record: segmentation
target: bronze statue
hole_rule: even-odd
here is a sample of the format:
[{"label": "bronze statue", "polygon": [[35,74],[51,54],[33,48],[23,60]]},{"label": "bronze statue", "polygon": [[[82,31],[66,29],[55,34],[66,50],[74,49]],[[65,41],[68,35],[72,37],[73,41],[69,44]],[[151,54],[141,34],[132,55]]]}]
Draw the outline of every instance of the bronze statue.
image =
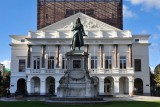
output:
[{"label": "bronze statue", "polygon": [[83,26],[81,23],[80,18],[77,18],[76,23],[73,27],[72,30],[74,33],[72,41],[72,50],[75,50],[75,47],[78,47],[80,51],[80,47],[85,45],[84,44],[83,36],[87,36],[86,35],[84,31]]}]

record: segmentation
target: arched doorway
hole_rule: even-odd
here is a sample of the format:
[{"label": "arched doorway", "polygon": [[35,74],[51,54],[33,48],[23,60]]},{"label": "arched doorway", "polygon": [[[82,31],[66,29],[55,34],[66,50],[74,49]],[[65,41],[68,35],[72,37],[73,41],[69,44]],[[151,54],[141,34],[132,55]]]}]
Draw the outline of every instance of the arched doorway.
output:
[{"label": "arched doorway", "polygon": [[122,94],[129,94],[129,79],[126,77],[121,77],[119,80],[119,93]]},{"label": "arched doorway", "polygon": [[136,78],[134,81],[134,94],[139,95],[143,95],[143,80],[139,78]]},{"label": "arched doorway", "polygon": [[94,85],[96,88],[97,95],[99,92],[99,78],[95,76],[92,77],[94,81]]},{"label": "arched doorway", "polygon": [[104,94],[107,95],[112,95],[113,93],[113,89],[114,91],[113,86],[114,86],[113,83],[113,78],[111,77],[106,77],[104,80]]},{"label": "arched doorway", "polygon": [[17,83],[17,89],[15,94],[19,94],[24,95],[26,94],[26,84],[25,79],[22,78],[18,80]]},{"label": "arched doorway", "polygon": [[39,96],[40,92],[40,78],[38,77],[33,77],[31,80],[31,94],[38,94]]},{"label": "arched doorway", "polygon": [[47,77],[46,82],[46,94],[53,95],[55,94],[55,79],[52,77]]}]

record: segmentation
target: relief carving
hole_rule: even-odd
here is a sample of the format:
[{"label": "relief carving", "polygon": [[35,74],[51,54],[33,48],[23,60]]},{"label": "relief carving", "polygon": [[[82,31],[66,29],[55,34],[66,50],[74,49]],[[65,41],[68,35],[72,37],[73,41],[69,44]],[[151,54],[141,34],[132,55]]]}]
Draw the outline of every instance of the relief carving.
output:
[{"label": "relief carving", "polygon": [[[89,29],[93,28],[91,29],[95,28],[94,29],[98,28],[103,29],[103,25],[102,27],[101,25],[97,23],[92,20],[88,19],[84,19],[83,21],[82,19],[82,23],[84,27],[84,28]],[[64,26],[63,29],[72,29],[73,25],[74,22],[72,22],[69,24]]]}]

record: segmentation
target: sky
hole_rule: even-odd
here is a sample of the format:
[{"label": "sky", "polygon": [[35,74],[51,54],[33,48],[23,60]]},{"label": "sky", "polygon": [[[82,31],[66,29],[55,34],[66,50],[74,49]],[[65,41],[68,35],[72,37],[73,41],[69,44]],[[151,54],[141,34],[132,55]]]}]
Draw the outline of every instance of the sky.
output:
[{"label": "sky", "polygon": [[[27,35],[29,30],[30,31],[35,31],[37,28],[37,0],[0,0],[0,62],[4,64],[6,68],[10,68],[11,54],[11,47],[8,45],[12,42],[9,35]],[[131,30],[133,35],[136,34],[149,34],[150,36],[149,41],[151,44],[149,47],[149,65],[153,71],[158,64],[160,64],[160,0],[123,0],[123,29],[126,30]]]}]

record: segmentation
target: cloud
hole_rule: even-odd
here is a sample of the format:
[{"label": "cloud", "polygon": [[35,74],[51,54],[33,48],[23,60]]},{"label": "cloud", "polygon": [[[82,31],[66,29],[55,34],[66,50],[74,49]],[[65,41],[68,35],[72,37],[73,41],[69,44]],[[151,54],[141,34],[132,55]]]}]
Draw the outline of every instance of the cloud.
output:
[{"label": "cloud", "polygon": [[147,30],[143,30],[139,33],[142,34],[147,34],[148,31]]},{"label": "cloud", "polygon": [[2,61],[0,63],[4,64],[5,68],[9,68],[10,70],[10,62],[12,61],[6,60]]},{"label": "cloud", "polygon": [[154,75],[154,71],[155,67],[150,66],[151,70],[151,74],[152,72]]},{"label": "cloud", "polygon": [[160,50],[158,43],[152,43],[150,49],[155,52],[158,53]]},{"label": "cloud", "polygon": [[132,3],[130,4],[137,5],[142,5],[142,9],[145,10],[152,9],[152,8],[156,9],[160,9],[160,0],[127,0],[125,1],[129,1]]},{"label": "cloud", "polygon": [[123,16],[127,18],[131,18],[136,17],[136,14],[134,13],[130,10],[128,9],[130,8],[125,5],[123,5]]},{"label": "cloud", "polygon": [[159,37],[159,35],[157,34],[153,34],[153,39],[157,40]]}]

